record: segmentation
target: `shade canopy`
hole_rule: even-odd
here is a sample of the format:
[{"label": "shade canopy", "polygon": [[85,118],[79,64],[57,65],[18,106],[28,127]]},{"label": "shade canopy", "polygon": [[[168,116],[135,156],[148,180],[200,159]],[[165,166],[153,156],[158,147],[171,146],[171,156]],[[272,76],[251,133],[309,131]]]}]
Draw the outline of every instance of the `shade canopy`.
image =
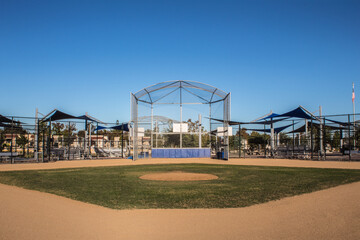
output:
[{"label": "shade canopy", "polygon": [[9,118],[2,115],[0,115],[0,123],[20,123],[22,122],[16,121],[14,120]]},{"label": "shade canopy", "polygon": [[338,124],[342,126],[352,126],[353,124],[354,123],[344,122],[339,121],[328,119],[324,119],[327,121],[329,121],[333,123]]},{"label": "shade canopy", "polygon": [[76,118],[80,119],[90,121],[98,123],[102,123],[101,121],[93,117],[86,114],[87,115],[83,115]]},{"label": "shade canopy", "polygon": [[44,118],[46,119],[42,120],[44,122],[60,120],[67,119],[77,119],[79,118],[72,115],[65,113],[59,110],[56,109],[54,110],[46,116]]},{"label": "shade canopy", "polygon": [[307,113],[302,107],[299,107],[291,111],[287,112],[286,113],[275,116],[276,118],[281,117],[290,117],[294,118],[311,119],[315,119]]},{"label": "shade canopy", "polygon": [[94,130],[96,131],[106,129],[111,129],[118,130],[127,131],[128,133],[129,129],[129,125],[128,123],[124,123],[119,125],[108,127],[100,126],[96,126],[98,127]]},{"label": "shade canopy", "polygon": [[97,126],[97,128],[95,128],[95,131],[104,130],[102,129],[106,129],[109,127],[99,126],[101,125]]},{"label": "shade canopy", "polygon": [[264,120],[274,118],[279,116],[279,114],[273,113],[268,116],[263,118],[262,119]]},{"label": "shade canopy", "polygon": [[[281,132],[287,128],[295,124],[290,124],[285,126],[274,128],[274,133],[279,133]],[[245,130],[253,131],[262,132],[271,133],[271,129],[247,129]]]},{"label": "shade canopy", "polygon": [[[306,127],[305,127],[306,125],[305,124],[300,127],[290,132],[288,132],[289,134],[292,133],[301,133],[306,132]],[[332,130],[343,130],[347,128],[341,127],[340,127],[325,125],[323,123],[323,127],[325,127]],[[320,124],[318,123],[312,123],[313,127],[318,128],[320,128]],[[312,125],[308,125],[309,128]]]},{"label": "shade canopy", "polygon": [[116,125],[118,126],[109,127],[112,129],[125,131],[129,131],[129,127],[127,122],[126,124]]}]

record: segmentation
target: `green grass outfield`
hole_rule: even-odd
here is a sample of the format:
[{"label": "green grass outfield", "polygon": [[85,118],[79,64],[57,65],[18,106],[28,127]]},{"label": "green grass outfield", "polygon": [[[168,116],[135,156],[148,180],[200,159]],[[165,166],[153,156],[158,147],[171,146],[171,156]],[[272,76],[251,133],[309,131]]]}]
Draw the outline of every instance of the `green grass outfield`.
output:
[{"label": "green grass outfield", "polygon": [[[65,169],[0,172],[0,183],[8,184],[58,195],[81,201],[116,209],[179,208],[228,208],[243,207],[278,199],[328,188],[351,182],[360,181],[360,170],[336,169],[301,168],[222,165],[198,164],[164,164],[162,165],[145,165]],[[195,173],[207,173],[217,175],[219,179],[206,181],[172,182],[153,181],[138,179],[144,174],[170,171],[179,171]]]}]

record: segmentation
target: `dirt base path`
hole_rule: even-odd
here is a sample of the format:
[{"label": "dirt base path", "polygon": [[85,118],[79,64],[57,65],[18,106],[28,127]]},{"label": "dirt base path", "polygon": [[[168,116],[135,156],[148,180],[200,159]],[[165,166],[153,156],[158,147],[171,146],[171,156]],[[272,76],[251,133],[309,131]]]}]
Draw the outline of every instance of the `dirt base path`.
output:
[{"label": "dirt base path", "polygon": [[[360,182],[358,182],[329,189],[244,208],[230,209],[161,210],[114,210],[80,202],[53,195],[0,184],[0,239],[136,239],[238,239],[360,239]],[[303,162],[305,167],[321,167],[360,168],[359,164],[330,162],[316,162],[289,160],[256,160],[259,166],[271,162],[275,165],[297,165]],[[42,168],[46,165],[55,168],[65,162],[42,164],[21,164],[27,169]],[[89,166],[95,166],[96,161],[74,161],[68,166],[62,165],[62,167]],[[125,165],[124,160],[110,161],[102,160],[103,165]],[[244,160],[232,160],[225,163],[230,164],[248,164]],[[21,167],[17,165],[1,165],[1,170],[8,168]],[[157,163],[154,159],[144,163]],[[208,160],[219,163],[223,163],[216,160]],[[166,163],[164,159],[159,163]],[[140,160],[134,164],[141,164]]]}]

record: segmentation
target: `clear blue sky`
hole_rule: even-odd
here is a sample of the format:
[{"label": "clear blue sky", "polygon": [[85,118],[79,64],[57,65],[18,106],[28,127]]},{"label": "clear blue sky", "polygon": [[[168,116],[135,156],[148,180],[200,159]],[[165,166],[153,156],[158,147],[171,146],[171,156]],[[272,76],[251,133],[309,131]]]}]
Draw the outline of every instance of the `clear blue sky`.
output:
[{"label": "clear blue sky", "polygon": [[57,108],[75,115],[87,113],[105,121],[128,121],[130,117],[129,94],[157,82],[181,79],[203,82],[232,93],[232,120],[251,120],[272,110],[281,114],[301,104],[313,112],[322,104],[324,114],[352,113],[351,93],[353,81],[355,85],[357,107],[360,107],[360,1],[339,0],[281,1],[261,0],[247,1],[198,1],[194,0],[162,1],[105,1],[74,1],[0,0],[0,69],[1,93],[0,114],[9,115],[34,116],[36,106],[43,114]]}]

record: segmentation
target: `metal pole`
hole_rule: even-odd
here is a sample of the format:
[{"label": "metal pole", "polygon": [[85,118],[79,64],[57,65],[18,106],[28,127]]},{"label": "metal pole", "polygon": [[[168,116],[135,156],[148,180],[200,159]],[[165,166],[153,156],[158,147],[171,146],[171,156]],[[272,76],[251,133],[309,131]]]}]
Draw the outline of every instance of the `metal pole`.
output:
[{"label": "metal pole", "polygon": [[305,144],[307,148],[309,146],[308,141],[308,121],[309,120],[305,119]]},{"label": "metal pole", "polygon": [[155,124],[155,129],[156,127],[155,131],[156,129],[155,134],[156,132],[155,139],[155,147],[158,148],[158,139],[157,141],[159,129],[158,128],[158,122],[156,119]]},{"label": "metal pole", "polygon": [[241,126],[239,123],[239,158],[241,158]]},{"label": "metal pole", "polygon": [[[38,119],[37,124],[37,156],[40,150],[40,142],[39,138],[41,133],[40,132],[40,123]],[[38,156],[37,158],[38,162],[39,162]]]},{"label": "metal pole", "polygon": [[212,145],[212,138],[211,133],[212,129],[211,122],[211,103],[209,103],[209,134],[210,146],[211,149]]},{"label": "metal pole", "polygon": [[52,122],[50,117],[49,126],[48,139],[47,144],[48,142],[47,147],[48,157],[48,161],[52,160],[51,159],[51,155],[50,157],[51,153],[51,122]]},{"label": "metal pole", "polygon": [[153,147],[153,105],[151,102],[151,150]]},{"label": "metal pole", "polygon": [[326,119],[324,116],[324,129],[323,127],[324,135],[324,160],[326,160]]},{"label": "metal pole", "polygon": [[10,152],[11,156],[10,161],[11,159],[11,164],[13,164],[13,118],[12,116],[11,127],[11,139]]},{"label": "metal pole", "polygon": [[[266,152],[267,154],[266,147],[267,143],[265,141],[264,153],[266,158]],[[264,133],[263,134],[265,138],[265,134],[266,126],[264,123]],[[260,152],[260,149],[259,150]]]},{"label": "metal pole", "polygon": [[87,153],[87,137],[88,133],[87,135],[88,128],[87,119],[85,121],[85,127],[84,142],[84,159]]},{"label": "metal pole", "polygon": [[343,131],[344,130],[340,129],[340,150],[343,150]]},{"label": "metal pole", "polygon": [[42,142],[42,162],[44,162],[44,159],[45,155],[44,157],[45,151],[45,129],[46,131],[45,127],[42,132],[43,137]]},{"label": "metal pole", "polygon": [[35,131],[34,138],[35,136],[34,143],[34,157],[37,162],[38,162],[38,108],[36,108],[35,119]]},{"label": "metal pole", "polygon": [[180,148],[182,148],[182,90],[181,81],[180,84]]},{"label": "metal pole", "polygon": [[90,123],[89,126],[89,142],[88,140],[89,144],[89,157],[91,157],[91,150],[92,142],[91,138],[92,132],[92,123]]},{"label": "metal pole", "polygon": [[271,142],[270,144],[271,150],[271,157],[273,156],[274,146],[274,129],[273,122],[273,118],[271,118],[271,140],[270,138]]},{"label": "metal pole", "polygon": [[355,97],[354,86],[354,82],[353,85],[353,102],[352,100],[353,106],[353,137],[354,135],[353,139],[353,143],[354,149],[355,151],[356,142],[355,135],[356,131],[355,120]]},{"label": "metal pole", "polygon": [[98,150],[99,152],[98,147],[98,140],[99,142],[98,137],[98,123],[97,121],[96,135],[96,149],[97,147],[96,153],[96,157],[98,157]]},{"label": "metal pole", "polygon": [[311,132],[310,141],[311,155],[311,159],[313,159],[313,119],[311,119]]},{"label": "metal pole", "polygon": [[198,128],[199,134],[199,148],[202,148],[202,128],[201,130],[202,124],[202,118],[201,114],[198,115],[199,121],[199,130]]},{"label": "metal pole", "polygon": [[70,123],[69,121],[68,128],[68,160],[70,160],[70,133],[71,135],[70,128]]},{"label": "metal pole", "polygon": [[320,120],[320,155],[322,158],[323,152],[323,132],[322,119],[321,114],[322,116],[322,110],[321,106],[319,106]]},{"label": "metal pole", "polygon": [[350,124],[351,126],[350,121],[350,114],[348,114],[348,134],[349,150],[349,161],[351,161],[351,148],[352,150],[351,141],[351,135]]},{"label": "metal pole", "polygon": [[295,135],[294,130],[294,119],[292,122],[293,134],[292,132],[293,136],[293,142],[292,151],[292,155],[294,158],[294,154],[295,148],[294,150],[295,142],[295,137],[294,133]]},{"label": "metal pole", "polygon": [[124,127],[122,123],[122,130],[121,139],[122,149],[121,154],[122,152],[122,158],[124,158],[123,150],[124,148],[124,144],[123,137]]}]

